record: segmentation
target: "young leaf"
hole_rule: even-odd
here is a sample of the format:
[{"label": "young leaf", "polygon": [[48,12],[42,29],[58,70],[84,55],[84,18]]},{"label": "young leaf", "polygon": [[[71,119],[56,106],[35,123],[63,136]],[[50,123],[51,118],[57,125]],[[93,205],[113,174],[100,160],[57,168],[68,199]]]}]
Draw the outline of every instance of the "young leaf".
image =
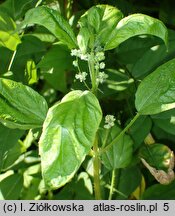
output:
[{"label": "young leaf", "polygon": [[156,36],[162,39],[165,43],[167,46],[167,30],[164,24],[159,20],[146,15],[140,14],[134,14],[127,17],[126,17],[119,22],[116,27],[111,34],[105,46],[105,50],[109,50],[115,48],[121,44],[121,43],[134,36],[146,34]]},{"label": "young leaf", "polygon": [[136,98],[135,102],[136,108],[140,114],[145,115],[150,115],[159,113],[170,109],[175,108],[175,59],[173,59],[157,68],[154,72],[149,75],[144,79],[143,80],[139,86],[136,93]]},{"label": "young leaf", "polygon": [[20,39],[17,33],[14,33],[16,27],[14,21],[6,14],[2,12],[0,12],[0,46],[3,46],[11,50],[15,51],[18,44],[20,43]]},{"label": "young leaf", "polygon": [[20,83],[11,80],[0,78],[0,122],[4,124],[6,126],[10,128],[29,129],[34,128],[41,127],[46,116],[48,107],[46,102],[44,98],[31,88]]},{"label": "young leaf", "polygon": [[95,138],[102,116],[101,109],[98,101],[92,93],[88,91],[83,92],[78,90],[69,93],[63,98],[61,102],[55,105],[49,109],[46,119],[43,126],[43,131],[39,143],[39,147],[41,158],[42,171],[44,180],[47,187],[50,188],[55,189],[60,187],[67,183],[74,175],[80,166],[88,152],[89,152],[94,142]]},{"label": "young leaf", "polygon": [[106,5],[96,5],[88,10],[80,19],[79,22],[81,28],[78,37],[78,43],[81,50],[83,51],[87,50],[88,46],[90,48],[94,48],[94,46],[98,47],[99,46],[103,46],[105,45],[108,38],[119,21],[120,20],[122,19],[123,15],[118,9],[112,6]]},{"label": "young leaf", "polygon": [[[123,168],[127,166],[130,162],[132,158],[133,146],[133,142],[131,138],[127,135],[124,135],[119,139],[117,143],[115,143],[112,147],[105,151],[102,155],[102,161],[106,167],[110,170],[118,168]],[[101,134],[101,138],[104,142],[106,139],[106,146],[112,142],[117,136],[121,131],[120,127],[116,125],[115,126],[111,128],[108,135],[106,137],[108,138],[105,138],[105,134],[109,132],[106,130],[110,130],[108,129],[103,129],[103,131]]]},{"label": "young leaf", "polygon": [[44,6],[39,7],[35,8],[34,8],[30,10],[26,13],[23,25],[33,24],[37,24],[45,27],[46,28],[53,34],[62,42],[70,48],[70,49],[75,48],[77,43],[76,40],[74,33],[69,24],[57,11]]}]

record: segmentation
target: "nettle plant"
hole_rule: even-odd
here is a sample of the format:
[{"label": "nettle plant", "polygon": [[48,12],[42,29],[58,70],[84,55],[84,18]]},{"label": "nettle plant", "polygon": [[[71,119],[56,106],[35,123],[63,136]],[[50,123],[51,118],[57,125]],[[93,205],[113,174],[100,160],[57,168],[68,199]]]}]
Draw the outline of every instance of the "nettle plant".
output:
[{"label": "nettle plant", "polygon": [[[91,179],[93,179],[93,193],[95,199],[110,199],[114,198],[114,194],[118,194],[118,199],[125,199],[137,188],[134,197],[143,198],[135,195],[143,192],[139,187],[143,189],[145,182],[143,177],[139,172],[135,165],[145,166],[160,184],[171,184],[174,179],[174,155],[170,148],[164,144],[156,143],[149,131],[142,135],[141,141],[135,151],[134,144],[147,116],[157,114],[175,108],[175,58],[160,66],[141,81],[137,81],[138,88],[136,89],[135,100],[135,116],[124,125],[121,125],[119,118],[111,113],[103,113],[100,103],[100,96],[105,94],[104,85],[108,80],[109,74],[105,67],[106,56],[109,51],[119,47],[120,44],[135,36],[142,35],[151,35],[161,39],[168,48],[168,36],[167,29],[163,23],[159,20],[143,14],[133,14],[124,18],[120,10],[112,6],[106,5],[96,5],[91,8],[80,17],[77,28],[78,32],[77,36],[68,22],[57,11],[45,6],[39,6],[28,11],[27,12],[24,20],[20,26],[23,31],[35,24],[45,27],[48,30],[59,40],[59,44],[62,44],[69,49],[69,56],[76,71],[75,77],[76,81],[84,85],[84,90],[72,90],[65,95],[62,99],[49,108],[47,103],[44,97],[30,87],[21,83],[5,78],[0,78],[0,120],[3,125],[11,129],[30,130],[27,136],[29,137],[32,129],[42,128],[42,132],[39,138],[39,153],[41,160],[41,165],[42,177],[44,181],[44,187],[50,192],[59,188],[71,181],[81,167],[91,167]],[[7,35],[0,39],[0,43],[15,52],[16,48],[20,42],[20,37],[16,33]],[[124,177],[127,173],[127,167],[131,167],[130,174],[131,181],[133,180],[135,185],[131,189],[121,190],[131,183]],[[2,154],[0,166],[1,170],[5,170],[4,165],[5,152],[1,149]],[[120,180],[120,185],[116,183],[120,177],[121,171],[123,176]],[[28,67],[32,67],[33,62],[28,62]],[[8,21],[13,25],[12,19]],[[8,73],[10,73],[11,65],[10,65]],[[133,179],[136,174],[137,179]],[[5,37],[9,37],[7,41]],[[13,65],[14,58],[11,63]],[[60,82],[59,78],[56,82]]]}]

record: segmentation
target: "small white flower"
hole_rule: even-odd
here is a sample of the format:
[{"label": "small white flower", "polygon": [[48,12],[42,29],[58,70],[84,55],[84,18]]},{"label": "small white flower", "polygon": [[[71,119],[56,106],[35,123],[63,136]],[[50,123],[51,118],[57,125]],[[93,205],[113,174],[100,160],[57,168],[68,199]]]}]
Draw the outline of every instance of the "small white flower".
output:
[{"label": "small white flower", "polygon": [[97,61],[103,61],[105,58],[104,52],[97,52],[95,57]]},{"label": "small white flower", "polygon": [[114,126],[114,123],[116,119],[115,118],[113,115],[106,115],[105,119],[105,123],[106,123],[104,126],[104,128],[109,129]]},{"label": "small white flower", "polygon": [[99,63],[98,62],[94,64],[96,65],[94,66],[96,70],[99,70]]},{"label": "small white flower", "polygon": [[101,69],[104,69],[105,67],[105,63],[103,62],[102,61],[99,65],[100,70]]},{"label": "small white flower", "polygon": [[103,72],[99,72],[99,73],[97,77],[97,83],[101,83],[105,82],[108,77],[108,75]]},{"label": "small white flower", "polygon": [[83,60],[87,61],[88,59],[88,54],[81,54],[80,57],[81,60]]},{"label": "small white flower", "polygon": [[87,73],[85,72],[81,72],[83,73],[79,73],[75,75],[75,78],[80,80],[80,82],[82,82],[86,80]]},{"label": "small white flower", "polygon": [[71,51],[71,56],[78,56],[80,52],[80,50],[74,49],[72,50]]},{"label": "small white flower", "polygon": [[73,62],[73,66],[76,67],[78,67],[78,63],[77,60],[74,60]]}]

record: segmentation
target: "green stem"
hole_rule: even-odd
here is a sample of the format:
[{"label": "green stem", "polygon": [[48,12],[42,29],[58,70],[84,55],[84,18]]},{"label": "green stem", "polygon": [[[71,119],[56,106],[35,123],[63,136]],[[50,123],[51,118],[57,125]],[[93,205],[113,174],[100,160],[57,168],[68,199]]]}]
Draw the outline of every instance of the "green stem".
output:
[{"label": "green stem", "polygon": [[[128,198],[128,196],[118,190],[114,188],[113,187],[113,192],[114,192],[124,197],[124,198]],[[108,184],[104,186],[108,189],[110,189],[110,185],[109,186]]]},{"label": "green stem", "polygon": [[94,65],[94,54],[95,53],[91,52],[88,62],[88,64],[90,75],[92,86],[92,90],[91,88],[92,93],[94,93],[96,95],[98,87],[96,81],[96,77],[97,79],[96,74],[95,68]]},{"label": "green stem", "polygon": [[[78,57],[76,58],[77,64],[77,68],[79,73],[82,73],[78,62]],[[87,84],[84,80],[83,82],[84,84],[88,90],[90,90],[89,86]]]},{"label": "green stem", "polygon": [[37,7],[41,4],[43,0],[38,0],[35,6],[36,7]]},{"label": "green stem", "polygon": [[133,124],[138,118],[140,115],[138,112],[135,116],[130,122],[120,133],[110,144],[103,149],[102,149],[100,153],[103,153],[113,146],[125,133]]},{"label": "green stem", "polygon": [[99,174],[100,168],[100,162],[98,148],[98,144],[97,135],[93,146],[94,156],[93,166],[94,172],[94,185],[95,199],[97,200],[101,200],[101,196],[100,181],[100,172]]},{"label": "green stem", "polygon": [[7,72],[8,71],[10,71],[15,57],[17,51],[15,50],[13,53],[12,57],[9,64]]},{"label": "green stem", "polygon": [[[95,199],[97,200],[101,200],[101,196],[100,179],[100,159],[99,154],[98,141],[98,137],[96,133],[96,136],[93,147],[94,155],[93,165],[94,177],[94,185]],[[97,93],[98,86],[96,81],[97,75],[97,71],[95,69],[94,54],[92,50],[91,53],[88,59],[88,64],[90,75],[92,86],[92,90],[91,88],[92,93],[96,95]]]},{"label": "green stem", "polygon": [[72,12],[72,8],[73,0],[67,0],[66,11],[66,17],[68,20],[71,16]]},{"label": "green stem", "polygon": [[115,185],[115,169],[113,169],[112,172],[111,184],[110,189],[109,196],[108,200],[112,200],[112,197]]}]

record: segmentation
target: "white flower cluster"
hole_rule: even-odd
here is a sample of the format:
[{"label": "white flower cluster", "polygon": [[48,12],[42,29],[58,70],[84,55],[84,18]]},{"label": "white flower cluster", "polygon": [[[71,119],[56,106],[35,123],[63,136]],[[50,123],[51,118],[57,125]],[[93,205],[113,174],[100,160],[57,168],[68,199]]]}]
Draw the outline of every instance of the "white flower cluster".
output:
[{"label": "white flower cluster", "polygon": [[108,75],[107,74],[103,72],[99,72],[98,76],[97,77],[97,83],[103,83],[108,77]]},{"label": "white flower cluster", "polygon": [[[105,63],[102,61],[105,60],[105,56],[103,51],[102,51],[101,47],[98,48],[96,48],[95,59],[95,69],[99,71],[100,70],[105,68]],[[107,73],[106,75],[103,71],[99,72],[98,73],[97,78],[96,82],[97,80],[97,84],[105,82],[108,77]]]},{"label": "white flower cluster", "polygon": [[82,82],[86,80],[87,73],[85,72],[81,72],[83,73],[79,73],[75,75],[75,78],[80,80],[80,82]]},{"label": "white flower cluster", "polygon": [[82,60],[83,60],[87,61],[89,56],[89,54],[85,54],[80,51],[82,50],[74,49],[72,50],[71,51],[71,56],[75,56],[81,59]]},{"label": "white flower cluster", "polygon": [[[108,77],[109,76],[102,71],[99,71],[100,70],[105,68],[105,63],[102,61],[105,60],[105,56],[102,47],[97,47],[94,51],[94,64],[95,70],[99,72],[97,72],[97,81],[96,79],[97,84],[105,82],[105,81]],[[80,73],[76,74],[75,78],[80,80],[80,82],[82,82],[86,80],[87,73],[85,72],[80,72],[80,70],[78,64],[78,58],[80,58],[82,60],[88,61],[90,57],[91,54],[87,53],[87,54],[82,53],[81,50],[77,49],[73,49],[72,51],[71,49],[71,56],[73,56],[77,57],[76,60],[73,61],[73,66],[78,68]]]},{"label": "white flower cluster", "polygon": [[104,126],[105,129],[109,129],[114,126],[114,123],[116,119],[115,118],[113,115],[106,115],[105,118],[105,122],[106,124]]}]

